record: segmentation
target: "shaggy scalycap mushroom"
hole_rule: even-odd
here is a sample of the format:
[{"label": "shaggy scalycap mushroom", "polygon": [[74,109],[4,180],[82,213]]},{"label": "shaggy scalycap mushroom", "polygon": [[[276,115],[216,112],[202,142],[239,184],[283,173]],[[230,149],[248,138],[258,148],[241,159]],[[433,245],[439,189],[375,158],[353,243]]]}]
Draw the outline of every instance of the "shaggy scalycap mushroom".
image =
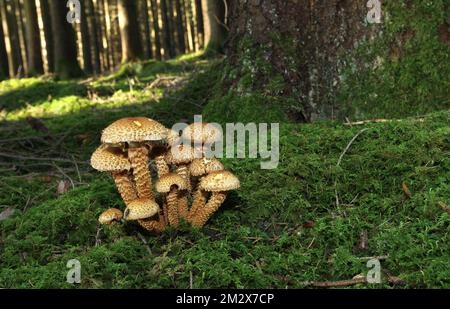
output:
[{"label": "shaggy scalycap mushroom", "polygon": [[169,131],[163,125],[156,121],[145,117],[133,117],[120,119],[114,122],[102,131],[101,141],[104,143],[115,144],[126,144],[128,147],[128,154],[133,170],[133,174],[137,189],[139,198],[153,198],[151,178],[148,166],[148,142],[153,142],[165,140]]},{"label": "shaggy scalycap mushroom", "polygon": [[194,227],[202,227],[207,221],[218,209],[225,200],[227,191],[238,189],[240,185],[239,179],[235,175],[228,171],[217,171],[209,174],[201,179],[200,184],[200,189],[208,192],[212,192],[211,197],[203,208],[198,209],[193,218],[191,222]]},{"label": "shaggy scalycap mushroom", "polygon": [[98,221],[101,223],[99,224],[107,225],[111,224],[114,222],[119,221],[121,220],[123,216],[122,211],[116,208],[110,208],[105,211],[99,216]]},{"label": "shaggy scalycap mushroom", "polygon": [[117,188],[126,205],[137,198],[136,191],[133,184],[128,175],[128,171],[131,169],[131,165],[125,153],[119,148],[106,145],[102,145],[94,151],[91,157],[91,164],[93,168],[99,171],[111,173]]},{"label": "shaggy scalycap mushroom", "polygon": [[[224,170],[224,166],[221,162],[214,158],[209,159],[205,158],[200,159],[196,159],[192,161],[189,167],[190,175],[200,177],[215,171],[219,171]],[[187,222],[191,221],[198,209],[204,206],[206,202],[206,192],[200,188],[200,183],[198,183],[193,195],[193,201],[192,206],[187,216]]]},{"label": "shaggy scalycap mushroom", "polygon": [[160,209],[158,204],[152,199],[144,198],[140,198],[130,203],[124,212],[124,220],[130,221],[149,218],[154,216],[158,213]]},{"label": "shaggy scalycap mushroom", "polygon": [[211,124],[202,122],[203,123],[193,123],[188,126],[183,130],[182,137],[185,140],[193,142],[196,144],[210,144],[216,141],[221,138],[221,133],[216,127]]},{"label": "shaggy scalycap mushroom", "polygon": [[167,209],[169,225],[178,226],[179,222],[178,197],[178,192],[183,191],[187,189],[187,184],[186,180],[177,174],[173,173],[168,173],[159,179],[156,184],[156,190],[160,193],[166,193]]}]

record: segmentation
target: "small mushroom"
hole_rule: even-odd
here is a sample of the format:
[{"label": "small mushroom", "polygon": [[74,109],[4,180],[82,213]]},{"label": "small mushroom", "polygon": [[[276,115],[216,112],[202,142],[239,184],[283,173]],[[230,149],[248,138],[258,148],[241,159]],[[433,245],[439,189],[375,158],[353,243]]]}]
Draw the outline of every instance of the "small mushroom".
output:
[{"label": "small mushroom", "polygon": [[133,183],[128,176],[128,172],[131,168],[131,165],[125,153],[119,148],[106,145],[102,145],[94,151],[91,157],[91,164],[94,169],[104,172],[110,172],[115,182],[117,188],[123,200],[126,205],[137,198],[137,194]]},{"label": "small mushroom", "polygon": [[157,145],[159,146],[154,146],[151,153],[154,159],[157,171],[158,177],[159,178],[170,172],[169,166],[168,165],[165,159],[165,157],[168,151],[167,147],[163,145]]},{"label": "small mushroom", "polygon": [[228,191],[240,188],[240,183],[238,178],[235,175],[228,171],[217,171],[209,174],[201,179],[200,184],[201,189],[208,192],[212,192],[211,197],[203,208],[198,209],[193,218],[191,222],[194,227],[202,227],[207,221],[218,209],[224,201],[226,197]]},{"label": "small mushroom", "polygon": [[168,130],[163,125],[156,121],[145,117],[136,117],[132,118],[125,118],[117,120],[104,129],[101,138],[101,142],[109,144],[120,144],[128,147],[128,154],[133,170],[133,174],[137,189],[138,196],[141,198],[147,198],[152,199],[153,197],[151,176],[148,167],[148,154],[149,150],[147,148],[148,142],[154,142],[166,139]]},{"label": "small mushroom", "polygon": [[154,216],[158,213],[160,209],[158,204],[152,199],[146,198],[139,198],[130,203],[127,207],[124,212],[124,219],[128,221],[132,221],[142,219],[150,218]]},{"label": "small mushroom", "polygon": [[[190,164],[189,169],[191,175],[197,177],[201,177],[212,172],[224,170],[224,166],[221,162],[214,158],[211,159],[203,158],[201,159],[196,159]],[[187,217],[187,221],[190,222],[199,208],[203,207],[205,205],[207,197],[206,192],[201,189],[198,183],[194,191],[193,198],[193,202],[190,210]]]},{"label": "small mushroom", "polygon": [[110,208],[106,210],[99,216],[98,221],[103,225],[109,225],[117,221],[119,221],[121,220],[123,216],[122,211],[116,208]]},{"label": "small mushroom", "polygon": [[[202,122],[198,123],[194,122],[185,128],[182,133],[182,137],[183,139],[194,143],[195,147],[209,145],[213,143],[221,138],[221,132],[214,125],[207,123]],[[203,153],[203,148],[202,151]]]},{"label": "small mushroom", "polygon": [[165,193],[167,194],[166,198],[167,206],[168,220],[169,224],[174,226],[178,226],[179,222],[178,205],[179,201],[178,196],[178,191],[184,191],[187,189],[187,185],[186,180],[179,175],[174,173],[168,173],[159,179],[156,184],[156,190],[161,193]]}]

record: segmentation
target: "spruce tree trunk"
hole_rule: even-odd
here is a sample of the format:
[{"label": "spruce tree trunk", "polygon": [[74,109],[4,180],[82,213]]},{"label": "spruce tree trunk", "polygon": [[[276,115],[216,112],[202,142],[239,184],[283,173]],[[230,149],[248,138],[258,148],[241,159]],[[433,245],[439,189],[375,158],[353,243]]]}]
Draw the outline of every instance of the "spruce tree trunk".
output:
[{"label": "spruce tree trunk", "polygon": [[64,79],[69,78],[80,77],[83,73],[78,63],[77,58],[76,38],[72,25],[68,22],[66,18],[68,10],[66,6],[66,1],[51,0],[49,1],[52,26],[52,30],[54,41],[55,72],[57,76]]},{"label": "spruce tree trunk", "polygon": [[142,46],[139,37],[139,30],[137,18],[136,0],[118,0],[119,17],[120,31],[121,36],[122,52],[122,62],[133,61],[143,58]]},{"label": "spruce tree trunk", "polygon": [[54,60],[54,47],[52,31],[51,23],[50,10],[48,0],[40,0],[40,10],[41,16],[43,23],[44,36],[45,42],[46,56],[47,60],[48,72],[53,73],[55,69]]},{"label": "spruce tree trunk", "polygon": [[100,51],[99,46],[100,42],[97,33],[97,19],[92,0],[86,0],[86,7],[87,11],[86,12],[89,30],[90,34],[89,36],[90,40],[90,46],[92,47],[91,52],[93,57],[92,58],[93,71],[95,74],[99,74],[101,70],[100,55]]},{"label": "spruce tree trunk", "polygon": [[183,23],[183,16],[184,10],[182,10],[181,0],[175,0],[176,18],[177,39],[178,43],[178,48],[181,54],[186,52],[185,35],[185,29]]},{"label": "spruce tree trunk", "polygon": [[164,56],[165,59],[169,59],[174,57],[175,53],[172,39],[171,38],[171,33],[172,33],[170,21],[170,16],[169,7],[167,4],[167,0],[160,0],[161,6],[163,38]]},{"label": "spruce tree trunk", "polygon": [[[0,80],[6,79],[9,78],[9,72],[8,57],[6,49],[6,47],[4,39],[5,37],[2,24],[0,21]],[[2,13],[0,9],[0,20],[2,20]]]},{"label": "spruce tree trunk", "polygon": [[155,0],[150,0],[151,2],[151,10],[153,23],[154,37],[155,53],[155,57],[157,60],[161,60],[161,45],[160,30],[158,22],[158,12],[157,1]]},{"label": "spruce tree trunk", "polygon": [[85,1],[80,1],[81,7],[80,29],[81,33],[82,47],[83,61],[84,69],[85,73],[91,74],[93,71],[92,58],[90,40],[90,36],[88,24],[87,19],[87,6]]},{"label": "spruce tree trunk", "polygon": [[143,47],[144,58],[152,58],[152,50],[151,41],[150,30],[149,21],[148,10],[147,1],[145,0],[139,0],[139,18],[141,25],[141,27],[142,31],[140,31],[141,35],[141,43]]},{"label": "spruce tree trunk", "polygon": [[26,37],[28,48],[28,75],[32,76],[39,75],[44,73],[41,51],[40,33],[39,28],[36,8],[35,1],[24,1],[24,6],[26,18]]},{"label": "spruce tree trunk", "polygon": [[226,29],[224,25],[225,21],[225,8],[224,1],[220,0],[202,0],[202,8],[204,35],[204,40],[205,50],[208,52],[222,52],[226,36]]},{"label": "spruce tree trunk", "polygon": [[10,77],[19,77],[23,75],[23,65],[22,58],[20,50],[20,45],[16,16],[11,6],[14,3],[4,0],[0,0],[3,20],[2,18],[3,31],[5,32],[6,46],[9,47],[8,57],[9,69],[9,73]]}]

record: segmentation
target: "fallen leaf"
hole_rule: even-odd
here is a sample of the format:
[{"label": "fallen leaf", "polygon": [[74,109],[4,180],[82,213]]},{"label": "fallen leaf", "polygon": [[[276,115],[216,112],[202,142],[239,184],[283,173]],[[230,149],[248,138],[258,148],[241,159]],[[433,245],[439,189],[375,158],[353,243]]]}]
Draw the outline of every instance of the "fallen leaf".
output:
[{"label": "fallen leaf", "polygon": [[402,189],[404,193],[407,198],[411,198],[412,196],[412,194],[408,187],[408,186],[404,181],[402,184]]},{"label": "fallen leaf", "polygon": [[61,195],[67,192],[69,189],[71,185],[71,183],[67,180],[62,180],[58,182],[57,190],[57,194],[60,195]]},{"label": "fallen leaf", "polygon": [[15,209],[11,207],[9,207],[7,208],[0,213],[0,221],[6,220],[8,218],[14,213]]}]

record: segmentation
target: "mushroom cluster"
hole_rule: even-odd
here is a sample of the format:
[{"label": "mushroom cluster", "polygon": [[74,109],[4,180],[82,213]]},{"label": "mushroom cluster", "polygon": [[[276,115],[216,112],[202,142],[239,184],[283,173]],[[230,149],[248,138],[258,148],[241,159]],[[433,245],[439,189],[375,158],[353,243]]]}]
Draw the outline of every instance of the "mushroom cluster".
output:
[{"label": "mushroom cluster", "polygon": [[[224,201],[228,191],[238,189],[240,185],[238,178],[230,172],[225,170],[221,162],[215,158],[206,158],[203,146],[214,141],[217,136],[214,132],[214,127],[204,123],[202,125],[192,124],[186,127],[181,134],[165,127],[160,123],[147,117],[136,117],[117,120],[103,130],[101,138],[102,143],[91,156],[91,166],[98,171],[110,173],[125,204],[124,212],[116,208],[111,208],[102,213],[98,219],[101,224],[110,224],[117,221],[135,221],[146,230],[161,233],[168,225],[178,227],[181,219],[195,227],[201,228],[220,207]],[[152,175],[158,175],[154,187]],[[194,140],[194,147],[190,146]]]}]

